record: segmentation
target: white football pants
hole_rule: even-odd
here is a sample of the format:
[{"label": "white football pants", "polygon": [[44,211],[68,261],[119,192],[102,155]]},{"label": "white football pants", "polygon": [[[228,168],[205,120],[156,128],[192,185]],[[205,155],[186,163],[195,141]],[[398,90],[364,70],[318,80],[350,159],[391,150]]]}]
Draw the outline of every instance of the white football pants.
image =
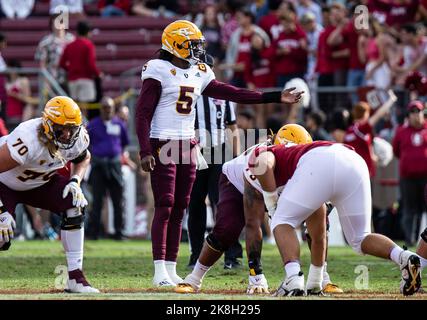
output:
[{"label": "white football pants", "polygon": [[314,148],[302,156],[292,177],[285,186],[279,198],[277,208],[271,223],[272,231],[277,225],[286,224],[296,228],[326,201],[330,201],[336,207],[344,234],[348,242],[356,252],[361,253],[361,243],[366,236],[371,233],[371,192],[369,172],[365,161],[355,152],[340,144],[335,144],[331,146]]}]

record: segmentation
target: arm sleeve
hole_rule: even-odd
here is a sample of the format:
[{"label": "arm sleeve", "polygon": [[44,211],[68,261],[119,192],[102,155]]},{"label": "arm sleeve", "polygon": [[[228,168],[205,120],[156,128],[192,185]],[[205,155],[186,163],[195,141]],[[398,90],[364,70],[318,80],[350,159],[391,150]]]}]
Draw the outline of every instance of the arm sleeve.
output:
[{"label": "arm sleeve", "polygon": [[201,94],[214,98],[224,100],[229,100],[237,103],[248,104],[266,103],[281,102],[281,91],[271,92],[267,92],[263,93],[258,91],[254,91],[242,88],[239,88],[216,80],[212,80]]},{"label": "arm sleeve", "polygon": [[151,147],[149,139],[152,118],[153,116],[161,95],[161,84],[159,81],[149,78],[144,80],[140,94],[137,102],[136,109],[136,131],[140,147],[140,157],[142,158],[152,153]]}]

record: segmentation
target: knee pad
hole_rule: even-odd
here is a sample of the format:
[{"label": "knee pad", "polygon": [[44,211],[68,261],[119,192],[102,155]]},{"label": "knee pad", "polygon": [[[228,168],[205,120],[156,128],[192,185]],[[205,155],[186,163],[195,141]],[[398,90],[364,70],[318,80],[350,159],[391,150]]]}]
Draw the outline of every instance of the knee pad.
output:
[{"label": "knee pad", "polygon": [[81,229],[83,225],[84,221],[84,210],[80,208],[71,208],[73,209],[69,209],[62,215],[61,230],[74,230]]},{"label": "knee pad", "polygon": [[221,242],[217,240],[212,233],[209,233],[207,237],[206,236],[206,241],[210,248],[218,252],[223,252],[227,250],[227,248],[220,243]]},{"label": "knee pad", "polygon": [[423,232],[422,232],[420,236],[422,240],[424,240],[427,244],[427,226]]}]

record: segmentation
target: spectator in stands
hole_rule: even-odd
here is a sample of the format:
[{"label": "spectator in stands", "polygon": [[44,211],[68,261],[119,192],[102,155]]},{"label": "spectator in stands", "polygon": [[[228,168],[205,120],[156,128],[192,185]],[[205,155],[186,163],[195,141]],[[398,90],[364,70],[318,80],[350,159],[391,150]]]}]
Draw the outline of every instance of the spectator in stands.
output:
[{"label": "spectator in stands", "polygon": [[302,28],[306,34],[307,40],[307,71],[304,77],[306,80],[310,90],[312,105],[314,109],[318,109],[317,95],[315,91],[317,84],[317,75],[316,71],[317,57],[317,53],[320,34],[322,33],[323,27],[316,22],[315,14],[308,12],[301,17],[300,21]]},{"label": "spectator in stands", "polygon": [[207,44],[206,49],[206,53],[214,57],[218,61],[223,60],[224,56],[224,52],[223,47],[221,41],[221,29],[223,22],[220,21],[220,15],[217,9],[217,5],[212,4],[205,7],[201,22],[199,25],[199,28],[203,34],[206,40]]},{"label": "spectator in stands", "polygon": [[66,46],[60,60],[60,67],[67,71],[67,76],[70,96],[78,102],[83,103],[93,102],[96,98],[97,94],[95,84],[95,78],[100,77],[100,72],[96,65],[96,60],[95,47],[89,38],[90,27],[88,23],[83,21],[80,21],[77,26],[77,38]]},{"label": "spectator in stands", "polygon": [[256,33],[262,37],[267,47],[270,46],[270,40],[267,34],[261,28],[254,24],[254,16],[250,10],[246,8],[237,10],[236,16],[240,27],[232,34],[226,53],[226,64],[221,68],[226,70],[226,76],[230,81],[231,84],[238,87],[246,87],[247,85],[245,78],[245,73],[251,66],[251,37]]},{"label": "spectator in stands", "polygon": [[50,15],[54,15],[64,13],[69,13],[71,17],[73,17],[80,20],[81,19],[85,18],[85,15],[83,7],[83,0],[51,0],[50,3],[50,9],[49,11]]},{"label": "spectator in stands", "polygon": [[239,24],[237,20],[236,14],[238,10],[242,8],[245,4],[243,0],[226,0],[226,6],[228,10],[224,24],[221,30],[221,42],[224,49],[226,49],[231,39],[232,34],[239,28]]},{"label": "spectator in stands", "polygon": [[2,52],[3,50],[6,46],[6,38],[4,34],[0,33],[0,118],[6,120],[6,105],[7,101],[6,84],[6,78],[4,74],[7,68],[5,61],[2,56]]},{"label": "spectator in stands", "polygon": [[[322,11],[323,12],[324,30],[320,33],[318,41],[317,58],[317,62],[315,70],[318,75],[317,86],[320,87],[330,87],[334,85],[334,71],[332,57],[332,52],[331,48],[327,43],[329,35],[334,31],[334,26],[330,22],[329,7],[325,7]],[[318,92],[318,99],[319,108],[325,112],[328,116],[334,108],[334,94],[329,92]]]},{"label": "spectator in stands", "polygon": [[[332,40],[333,40],[333,32],[338,29],[337,33],[341,33],[342,29],[347,25],[348,21],[346,17],[346,9],[343,4],[336,2],[331,5],[330,12],[330,17],[331,27],[333,30],[329,36],[328,35],[327,44],[331,50],[332,64],[334,75],[334,86],[346,86],[348,67],[349,69],[349,58],[350,52],[348,43],[343,42],[339,44],[335,44]],[[342,106],[342,99],[340,102],[338,94],[335,99],[336,105],[334,106],[338,107]]]},{"label": "spectator in stands", "polygon": [[347,109],[341,108],[337,108],[339,109],[334,109],[330,116],[330,117],[327,121],[327,128],[330,133],[333,140],[339,143],[344,143],[344,139],[348,128],[350,124],[350,113]]},{"label": "spectator in stands", "polygon": [[402,225],[405,236],[405,241],[408,246],[414,245],[420,231],[420,225],[422,214],[425,210],[424,193],[424,188],[427,182],[427,123],[424,115],[425,107],[422,102],[416,100],[410,102],[407,107],[408,116],[406,122],[397,129],[393,142],[393,148],[395,156],[399,159],[400,187],[401,197],[403,209]]},{"label": "spectator in stands", "polygon": [[[347,74],[346,85],[350,87],[360,87],[364,83],[365,69],[365,63],[361,59],[359,50],[363,50],[363,36],[361,36],[362,29],[354,27],[357,22],[357,15],[355,15],[349,22],[338,25],[328,38],[330,44],[336,46],[343,44],[347,46],[349,50],[349,58],[348,65],[349,69]],[[352,104],[355,104],[358,100],[357,94],[353,93],[351,97]]]},{"label": "spectator in stands", "polygon": [[61,26],[56,24],[55,22],[59,15],[54,15],[50,17],[49,25],[52,32],[42,38],[37,47],[35,55],[35,60],[39,61],[40,65],[40,68],[45,68],[62,86],[66,85],[66,78],[64,73],[59,67],[60,59],[66,45],[72,42],[76,38],[71,33],[67,32],[65,28],[61,28]]},{"label": "spectator in stands", "polygon": [[272,46],[268,47],[266,45],[263,38],[258,33],[254,33],[251,38],[250,67],[245,70],[245,81],[250,89],[254,90],[258,88],[271,88],[275,87],[276,81],[275,82],[274,72],[275,72],[273,67],[275,54],[274,50]]},{"label": "spectator in stands", "polygon": [[332,138],[329,134],[324,127],[326,120],[326,115],[320,110],[316,111],[313,111],[308,114],[306,118],[305,127],[310,134],[314,141],[321,140],[332,140]]},{"label": "spectator in stands", "polygon": [[396,73],[397,79],[397,84],[403,84],[410,72],[414,71],[418,71],[427,76],[427,38],[420,33],[418,28],[413,24],[408,24],[401,27],[400,38],[403,45],[403,55],[402,57],[403,61],[403,65],[392,65],[392,70]]},{"label": "spectator in stands", "polygon": [[131,0],[100,0],[98,3],[98,8],[100,11],[102,17],[106,17],[123,16],[130,14],[131,8],[131,4],[132,6]]},{"label": "spectator in stands", "polygon": [[276,84],[277,87],[282,87],[290,80],[294,78],[303,78],[307,70],[307,60],[308,56],[307,47],[307,39],[303,30],[297,27],[295,20],[295,15],[290,12],[281,14],[280,18],[282,30],[279,34],[278,38],[273,41],[272,45],[276,54],[275,64]]},{"label": "spectator in stands", "polygon": [[178,3],[174,1],[160,0],[135,0],[132,8],[132,12],[136,15],[154,17],[162,17],[171,18],[178,15],[177,14],[179,7]]},{"label": "spectator in stands", "polygon": [[237,122],[238,128],[241,129],[240,142],[241,140],[241,150],[246,150],[252,146],[258,143],[260,136],[260,129],[256,128],[255,117],[255,113],[251,107],[247,107],[238,113]]},{"label": "spectator in stands", "polygon": [[[17,125],[34,117],[35,113],[34,103],[31,96],[30,82],[28,77],[22,75],[17,71],[11,71],[8,75],[8,81],[6,85],[7,97],[6,115],[8,124],[13,125]],[[20,62],[17,60],[10,60],[8,63],[8,67],[12,69],[18,69],[22,67]]]},{"label": "spectator in stands", "polygon": [[281,0],[269,0],[268,3],[268,10],[269,8],[268,14],[263,16],[259,21],[258,24],[269,36],[271,40],[277,38],[279,31],[280,27],[279,12],[279,8],[283,1]]},{"label": "spectator in stands", "polygon": [[24,19],[28,17],[31,13],[33,9],[34,5],[34,0],[4,0],[0,1],[1,10],[5,15],[7,18],[12,19]]},{"label": "spectator in stands", "polygon": [[298,0],[298,5],[296,6],[297,12],[297,17],[299,21],[305,13],[311,13],[315,16],[315,20],[317,24],[322,25],[323,22],[322,17],[322,12],[321,8],[319,4],[312,0]]},{"label": "spectator in stands", "polygon": [[375,113],[371,116],[371,109],[368,103],[362,101],[356,104],[352,109],[353,123],[347,130],[344,140],[345,143],[354,147],[356,152],[364,159],[368,167],[371,179],[376,175],[376,167],[377,157],[374,152],[373,145],[373,140],[375,135],[374,131],[374,127],[389,111],[397,99],[392,90],[388,91],[389,96],[387,101],[375,111]]},{"label": "spectator in stands", "polygon": [[392,65],[391,56],[396,54],[392,52],[395,47],[395,41],[385,30],[386,26],[380,24],[375,18],[371,17],[370,20],[370,27],[368,30],[368,37],[366,38],[362,35],[359,41],[362,41],[360,53],[362,62],[366,63],[365,72],[366,85],[375,87],[379,89],[388,89],[392,83],[392,75],[390,65]]},{"label": "spectator in stands", "polygon": [[89,237],[93,239],[98,239],[100,228],[101,211],[103,206],[103,200],[107,190],[113,203],[114,213],[114,226],[115,230],[114,239],[119,240],[124,239],[122,232],[123,226],[123,182],[121,164],[121,156],[129,141],[128,133],[122,121],[115,117],[115,108],[113,99],[108,97],[104,97],[101,103],[100,116],[95,118],[90,121],[87,128],[91,142],[92,166],[89,181],[92,187],[93,200],[92,211],[89,221]]}]

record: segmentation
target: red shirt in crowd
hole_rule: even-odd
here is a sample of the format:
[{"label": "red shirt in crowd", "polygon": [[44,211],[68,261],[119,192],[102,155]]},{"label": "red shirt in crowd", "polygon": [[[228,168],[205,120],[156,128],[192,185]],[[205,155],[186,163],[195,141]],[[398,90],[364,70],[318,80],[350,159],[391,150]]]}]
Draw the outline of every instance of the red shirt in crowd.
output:
[{"label": "red shirt in crowd", "polygon": [[[345,41],[340,44],[336,46],[332,46],[330,47],[331,53],[331,62],[333,71],[344,70],[348,70],[349,64],[349,58],[347,57],[343,57],[337,58],[333,57],[334,52],[340,51],[348,48],[348,44]],[[331,26],[332,30],[331,32],[333,32],[336,28],[336,26]]]},{"label": "red shirt in crowd", "polygon": [[349,145],[353,147],[358,154],[364,159],[369,169],[370,177],[374,177],[376,172],[375,163],[373,159],[373,140],[374,134],[373,129],[369,122],[367,121],[360,123],[356,122],[348,128],[344,138],[344,142]]},{"label": "red shirt in crowd", "polygon": [[244,69],[245,71],[241,72],[235,72],[234,75],[236,77],[245,77],[245,72],[247,70],[249,70],[251,66],[251,42],[252,34],[248,35],[245,35],[241,34],[238,47],[238,52],[236,62],[236,64],[243,63],[244,65]]},{"label": "red shirt in crowd", "polygon": [[[114,4],[113,5],[118,8],[124,11],[125,13],[130,14],[131,12],[131,7],[132,5],[131,0],[116,0]],[[103,9],[106,5],[106,0],[99,0],[98,5],[98,9]]]},{"label": "red shirt in crowd", "polygon": [[354,24],[354,19],[352,19],[344,28],[342,31],[342,35],[344,39],[344,43],[347,43],[350,51],[350,56],[348,61],[348,65],[349,69],[358,70],[365,70],[365,65],[360,61],[358,51],[358,43],[359,35],[356,30]]},{"label": "red shirt in crowd", "polygon": [[271,13],[262,17],[259,22],[258,25],[269,35],[270,39],[274,39],[277,35],[277,31],[276,30],[280,24],[280,21],[277,15],[273,13]]},{"label": "red shirt in crowd", "polygon": [[399,3],[392,0],[388,1],[382,0],[369,0],[368,5],[369,11],[382,23],[384,22],[391,26],[400,26],[407,23],[413,23],[418,9],[419,1],[417,0],[407,0],[403,3]]},{"label": "red shirt in crowd", "polygon": [[[254,84],[256,88],[271,88],[275,86],[276,82],[273,65],[275,54],[274,48],[271,46],[260,51],[259,57],[256,62],[251,59],[251,67],[245,70],[246,75],[245,82]],[[254,56],[251,57],[254,58]]]},{"label": "red shirt in crowd", "polygon": [[290,51],[287,53],[279,55],[276,54],[275,67],[275,73],[281,75],[285,74],[300,73],[305,73],[307,68],[307,50],[301,46],[302,40],[306,40],[306,33],[299,28],[297,28],[293,31],[288,33],[283,31],[281,32],[276,40],[274,40],[272,45],[276,53],[279,48],[288,48]]},{"label": "red shirt in crowd", "polygon": [[68,80],[71,81],[79,79],[92,79],[99,76],[100,72],[96,65],[95,45],[88,39],[83,37],[78,37],[78,38],[66,46],[60,60],[60,67],[66,70],[68,74]]},{"label": "red shirt in crowd", "polygon": [[330,74],[334,72],[332,61],[332,55],[331,57],[332,52],[331,47],[327,44],[327,40],[330,35],[333,31],[335,27],[331,26],[327,26],[321,33],[319,37],[318,43],[317,56],[317,60],[316,71],[320,74]]},{"label": "red shirt in crowd", "polygon": [[412,127],[407,124],[402,125],[397,130],[393,142],[393,148],[395,156],[400,159],[399,165],[400,175],[401,178],[422,178],[427,177],[427,122],[425,122],[423,127],[419,129]]}]

